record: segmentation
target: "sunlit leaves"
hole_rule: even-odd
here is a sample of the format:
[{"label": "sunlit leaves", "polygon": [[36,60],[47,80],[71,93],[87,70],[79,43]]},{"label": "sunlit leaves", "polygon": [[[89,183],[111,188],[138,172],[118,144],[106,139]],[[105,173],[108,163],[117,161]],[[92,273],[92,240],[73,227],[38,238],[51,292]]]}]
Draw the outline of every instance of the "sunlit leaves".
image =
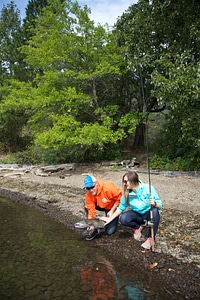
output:
[{"label": "sunlit leaves", "polygon": [[121,117],[119,123],[119,127],[120,127],[126,132],[129,134],[134,133],[137,125],[138,123],[138,119],[137,115],[135,111],[130,111],[130,112],[126,114]]},{"label": "sunlit leaves", "polygon": [[120,136],[118,134],[108,127],[101,125],[97,123],[91,124],[82,124],[78,122],[72,117],[74,116],[67,115],[63,116],[52,116],[53,122],[53,126],[48,131],[37,134],[36,139],[36,144],[45,147],[51,147],[58,148],[64,145],[80,145],[80,147],[90,146],[94,145],[101,146],[109,142],[114,143],[118,141]]}]

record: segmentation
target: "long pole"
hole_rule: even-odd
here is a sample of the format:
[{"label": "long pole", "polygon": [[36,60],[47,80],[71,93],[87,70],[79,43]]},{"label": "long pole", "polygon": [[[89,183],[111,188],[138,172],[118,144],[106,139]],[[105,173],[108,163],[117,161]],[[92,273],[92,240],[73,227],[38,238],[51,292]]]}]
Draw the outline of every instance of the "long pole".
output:
[{"label": "long pole", "polygon": [[[141,84],[141,91],[143,103],[143,111],[145,115],[146,125],[145,123],[146,139],[145,146],[146,144],[147,165],[148,169],[149,189],[149,197],[151,197],[151,187],[150,170],[150,161],[149,157],[148,136],[148,125],[147,108],[147,104],[145,99],[144,88],[143,80],[142,75],[142,68],[140,64],[139,68]],[[156,251],[155,250],[155,246],[154,231],[153,213],[153,207],[151,204],[150,213],[151,232],[152,244],[152,252]]]},{"label": "long pole", "polygon": [[[149,189],[149,194],[151,198],[151,185],[150,168],[150,160],[149,156],[148,139],[148,121],[146,116],[146,146],[147,162],[148,173]],[[154,232],[154,228],[153,211],[153,207],[151,204],[150,212],[150,216],[151,230],[152,246],[152,252],[156,251],[155,250],[155,245]]]}]

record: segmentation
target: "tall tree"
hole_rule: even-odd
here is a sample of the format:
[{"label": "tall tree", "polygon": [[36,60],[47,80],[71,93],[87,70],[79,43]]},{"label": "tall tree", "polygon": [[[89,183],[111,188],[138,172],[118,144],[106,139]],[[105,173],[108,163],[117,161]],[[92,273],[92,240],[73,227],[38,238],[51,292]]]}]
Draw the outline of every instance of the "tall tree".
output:
[{"label": "tall tree", "polygon": [[[165,109],[167,102],[160,102],[152,92],[153,88],[151,80],[154,69],[164,73],[160,60],[163,55],[170,53],[171,57],[188,49],[190,50],[194,60],[198,58],[197,50],[198,48],[197,39],[194,39],[195,35],[191,36],[191,32],[196,28],[198,23],[199,7],[198,1],[165,1],[157,0],[151,1],[139,0],[138,4],[130,6],[128,10],[118,20],[116,24],[116,32],[118,36],[118,41],[120,49],[126,63],[127,68],[132,74],[132,82],[130,81],[129,90],[134,91],[130,94],[130,103],[139,113],[141,117],[138,127],[138,133],[143,132],[144,124],[143,126],[144,117],[143,113],[157,112]],[[138,137],[136,130],[135,141],[135,146],[143,144],[143,136],[141,133]]]},{"label": "tall tree", "polygon": [[26,15],[23,21],[23,27],[26,39],[27,40],[29,40],[32,35],[34,35],[34,29],[36,25],[36,21],[38,17],[42,14],[44,8],[49,5],[49,0],[29,0],[26,9],[25,7]]},{"label": "tall tree", "polygon": [[[119,83],[119,71],[118,64],[120,56],[115,53],[112,39],[112,35],[101,26],[94,27],[94,22],[88,18],[89,10],[86,6],[82,9],[77,3],[53,1],[53,5],[46,6],[35,24],[34,34],[29,41],[27,45],[22,47],[28,65],[35,70],[36,76],[32,88],[28,85],[12,83],[14,89],[7,95],[2,107],[2,113],[10,109],[17,111],[24,110],[24,115],[28,117],[28,125],[37,144],[43,147],[54,148],[70,147],[69,151],[73,151],[74,147],[83,153],[92,147],[103,149],[106,144],[120,141],[124,135],[124,126],[134,131],[134,117],[130,123],[128,116],[124,116],[120,119],[119,109],[114,98],[109,92],[114,90],[113,79]],[[19,99],[16,104],[15,98]]]},{"label": "tall tree", "polygon": [[12,0],[6,7],[4,4],[0,17],[0,52],[1,74],[7,77],[21,78],[22,74],[21,74],[23,62],[22,61],[23,57],[19,50],[19,48],[22,44],[23,41],[21,35],[22,31],[21,30],[21,26],[20,11],[16,7],[16,6]]}]

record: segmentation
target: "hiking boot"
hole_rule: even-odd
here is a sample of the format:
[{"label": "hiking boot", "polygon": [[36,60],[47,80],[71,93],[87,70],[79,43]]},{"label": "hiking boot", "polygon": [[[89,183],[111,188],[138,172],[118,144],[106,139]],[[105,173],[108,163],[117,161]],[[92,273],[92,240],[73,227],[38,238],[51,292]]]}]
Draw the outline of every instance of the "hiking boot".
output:
[{"label": "hiking boot", "polygon": [[134,239],[138,241],[141,239],[142,235],[142,231],[144,227],[142,226],[141,226],[137,229],[133,229]]},{"label": "hiking boot", "polygon": [[152,246],[152,238],[150,237],[140,246],[148,250],[150,250]]},{"label": "hiking boot", "polygon": [[90,232],[86,238],[86,241],[89,241],[94,239],[94,238],[100,234],[100,229],[94,229],[91,233]]}]

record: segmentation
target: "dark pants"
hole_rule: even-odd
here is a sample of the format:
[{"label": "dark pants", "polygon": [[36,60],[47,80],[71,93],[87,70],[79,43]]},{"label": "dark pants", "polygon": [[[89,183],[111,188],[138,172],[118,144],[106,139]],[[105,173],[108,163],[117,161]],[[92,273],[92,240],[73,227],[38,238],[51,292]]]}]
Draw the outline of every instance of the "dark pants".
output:
[{"label": "dark pants", "polygon": [[[119,217],[117,217],[108,224],[105,226],[105,230],[106,234],[111,235],[115,233],[117,229],[118,221]],[[100,211],[104,211],[106,216],[107,216],[107,215],[110,210],[108,210],[101,208],[97,206],[96,205],[96,210]],[[88,211],[85,207],[86,217],[88,217]]]},{"label": "dark pants", "polygon": [[[122,225],[133,228],[138,228],[146,222],[144,221],[150,221],[150,210],[146,213],[142,215],[138,213],[131,210],[124,212],[120,217],[120,221]],[[160,215],[158,210],[157,208],[153,208],[152,210],[153,214],[154,232],[154,237],[155,237],[157,232],[160,219]],[[151,228],[149,227],[148,237],[151,237]]]}]

